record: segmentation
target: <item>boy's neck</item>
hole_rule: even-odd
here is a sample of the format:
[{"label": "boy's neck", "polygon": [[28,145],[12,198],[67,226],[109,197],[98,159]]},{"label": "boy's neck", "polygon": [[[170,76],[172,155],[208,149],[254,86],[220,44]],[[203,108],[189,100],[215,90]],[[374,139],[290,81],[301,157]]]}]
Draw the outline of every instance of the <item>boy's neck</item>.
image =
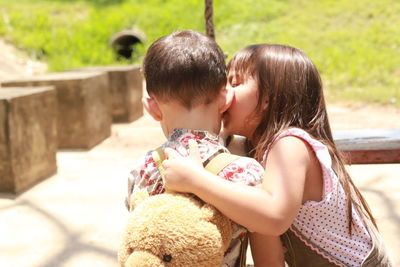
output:
[{"label": "boy's neck", "polygon": [[163,117],[161,124],[163,131],[166,137],[168,137],[174,129],[179,128],[208,131],[219,135],[221,124],[221,116],[218,110],[218,106],[213,103],[206,105],[199,105],[189,110],[177,103],[171,103],[163,104],[161,103],[159,104],[161,111],[162,109]]}]

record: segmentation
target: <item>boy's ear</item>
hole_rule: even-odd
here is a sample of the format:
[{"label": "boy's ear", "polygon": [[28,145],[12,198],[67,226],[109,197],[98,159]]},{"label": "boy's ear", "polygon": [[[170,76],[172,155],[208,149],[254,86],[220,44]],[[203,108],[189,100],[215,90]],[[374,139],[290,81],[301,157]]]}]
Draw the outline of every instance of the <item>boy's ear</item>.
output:
[{"label": "boy's ear", "polygon": [[220,113],[222,113],[226,111],[231,105],[233,101],[234,96],[234,92],[233,88],[230,87],[228,88],[225,87],[221,89],[219,96],[219,109]]},{"label": "boy's ear", "polygon": [[156,100],[152,97],[143,97],[142,99],[142,103],[147,112],[157,121],[161,121],[162,119],[162,113]]}]

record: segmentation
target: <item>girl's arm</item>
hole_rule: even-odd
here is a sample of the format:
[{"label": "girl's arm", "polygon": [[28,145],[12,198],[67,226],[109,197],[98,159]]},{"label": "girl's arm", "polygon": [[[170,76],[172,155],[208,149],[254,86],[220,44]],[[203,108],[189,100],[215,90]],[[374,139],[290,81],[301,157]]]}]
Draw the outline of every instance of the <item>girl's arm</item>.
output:
[{"label": "girl's arm", "polygon": [[252,231],[267,235],[277,236],[285,232],[292,223],[302,203],[305,180],[310,160],[310,153],[305,143],[300,139],[288,136],[278,140],[270,150],[265,166],[266,170],[263,185],[263,189],[232,183],[208,172],[191,158],[178,157],[171,151],[166,151],[170,158],[162,163],[165,169],[165,186],[172,190],[193,193],[205,201],[213,205],[228,217]]}]

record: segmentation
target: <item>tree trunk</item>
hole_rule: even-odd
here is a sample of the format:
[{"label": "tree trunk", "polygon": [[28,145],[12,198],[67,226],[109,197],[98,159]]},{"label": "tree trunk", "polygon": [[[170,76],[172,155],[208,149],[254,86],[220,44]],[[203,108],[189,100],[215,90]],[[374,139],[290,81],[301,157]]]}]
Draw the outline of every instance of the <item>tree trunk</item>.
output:
[{"label": "tree trunk", "polygon": [[213,0],[205,0],[205,20],[206,34],[210,37],[215,40],[214,26],[213,21]]}]

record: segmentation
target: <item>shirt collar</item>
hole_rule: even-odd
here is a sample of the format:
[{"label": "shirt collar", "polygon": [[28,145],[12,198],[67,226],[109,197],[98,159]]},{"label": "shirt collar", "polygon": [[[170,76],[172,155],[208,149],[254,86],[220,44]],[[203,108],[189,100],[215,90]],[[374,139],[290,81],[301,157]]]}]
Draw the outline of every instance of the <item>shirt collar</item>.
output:
[{"label": "shirt collar", "polygon": [[180,128],[175,128],[170,134],[168,140],[173,142],[175,141],[179,142],[183,139],[189,138],[194,139],[200,139],[200,140],[204,139],[209,142],[216,144],[220,144],[223,145],[223,138],[220,137],[216,134],[208,131],[200,130],[196,130]]}]

